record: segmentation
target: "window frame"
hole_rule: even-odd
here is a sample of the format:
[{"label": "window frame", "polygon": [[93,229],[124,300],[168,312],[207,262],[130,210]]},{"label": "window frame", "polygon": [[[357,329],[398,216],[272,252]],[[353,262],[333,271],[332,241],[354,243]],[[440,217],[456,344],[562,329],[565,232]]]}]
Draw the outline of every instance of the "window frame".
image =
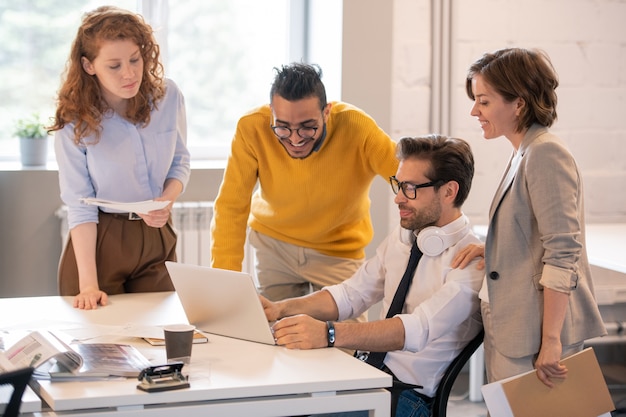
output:
[{"label": "window frame", "polygon": [[[321,34],[329,31],[324,23],[328,23],[328,6],[326,0],[289,0],[288,23],[287,32],[289,37],[288,41],[287,62],[314,62],[320,64],[324,72],[324,81],[327,87],[327,94],[330,100],[340,100],[341,58],[341,44],[340,39],[329,46],[325,40],[316,40],[316,33]],[[161,58],[165,67],[165,74],[168,74],[167,64],[169,55],[168,44],[169,28],[167,23],[170,7],[176,7],[176,3],[171,3],[167,0],[136,0],[135,11],[141,14],[151,26],[161,28],[154,33],[156,38],[161,47]],[[218,144],[201,144],[193,143],[188,145],[193,161],[219,161],[226,161],[230,150],[230,138],[225,138]],[[0,162],[19,162],[19,143],[11,138],[5,138],[10,144],[0,154]],[[54,147],[52,137],[49,141],[48,163],[55,163]],[[340,1],[331,11],[336,9],[341,16],[342,5]],[[311,19],[316,16],[321,26],[316,29],[316,23]],[[98,5],[96,4],[87,9],[89,10]],[[236,126],[232,125],[233,134]],[[335,33],[335,37],[342,35]]]}]

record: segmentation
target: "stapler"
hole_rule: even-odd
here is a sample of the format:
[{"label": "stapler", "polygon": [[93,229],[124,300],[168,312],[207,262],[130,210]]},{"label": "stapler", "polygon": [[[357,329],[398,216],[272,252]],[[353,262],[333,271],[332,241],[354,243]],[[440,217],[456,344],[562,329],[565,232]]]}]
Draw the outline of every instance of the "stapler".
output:
[{"label": "stapler", "polygon": [[143,369],[139,375],[137,380],[141,381],[137,386],[138,389],[148,392],[155,392],[180,389],[191,387],[188,381],[188,377],[182,374],[183,362],[174,362],[169,364],[153,366]]}]

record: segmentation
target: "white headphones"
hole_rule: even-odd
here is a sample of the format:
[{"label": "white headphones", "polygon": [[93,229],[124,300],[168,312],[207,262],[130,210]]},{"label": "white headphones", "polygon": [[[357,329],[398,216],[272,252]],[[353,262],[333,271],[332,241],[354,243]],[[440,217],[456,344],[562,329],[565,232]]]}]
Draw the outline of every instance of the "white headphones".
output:
[{"label": "white headphones", "polygon": [[[464,224],[460,229],[449,234],[444,231],[443,228],[435,226],[430,226],[423,229],[417,234],[417,243],[418,247],[423,254],[429,256],[437,256],[444,252],[447,249],[455,244],[468,232],[469,224],[468,220],[466,218]],[[400,238],[404,243],[411,244],[413,232],[409,230],[403,229]]]}]

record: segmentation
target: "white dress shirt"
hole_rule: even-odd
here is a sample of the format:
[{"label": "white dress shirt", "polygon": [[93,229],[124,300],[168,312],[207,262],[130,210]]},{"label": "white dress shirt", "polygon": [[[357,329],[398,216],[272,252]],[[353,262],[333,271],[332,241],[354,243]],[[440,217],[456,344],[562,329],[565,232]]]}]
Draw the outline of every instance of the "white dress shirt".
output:
[{"label": "white dress shirt", "polygon": [[[425,255],[421,258],[405,301],[403,313],[398,315],[405,327],[405,347],[400,351],[387,352],[385,364],[403,382],[424,386],[418,391],[428,396],[434,396],[440,379],[450,363],[482,328],[478,295],[484,272],[476,269],[475,261],[463,269],[452,269],[450,265],[455,253],[470,243],[481,243],[471,232],[468,219],[464,215],[442,228],[443,233],[450,234],[464,228],[457,240],[441,254],[433,257]],[[377,248],[376,256],[366,261],[354,276],[340,284],[326,288],[334,298],[339,310],[339,321],[358,316],[382,299],[381,319],[384,319],[408,263],[411,244],[403,235],[403,230],[399,225]]]}]

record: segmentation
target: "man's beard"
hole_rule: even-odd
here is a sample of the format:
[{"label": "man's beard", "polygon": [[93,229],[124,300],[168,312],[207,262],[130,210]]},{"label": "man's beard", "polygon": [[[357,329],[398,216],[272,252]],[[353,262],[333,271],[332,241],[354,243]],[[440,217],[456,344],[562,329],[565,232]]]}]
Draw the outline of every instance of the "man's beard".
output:
[{"label": "man's beard", "polygon": [[400,218],[400,225],[405,229],[417,231],[429,226],[435,225],[441,216],[441,207],[439,198],[435,198],[429,206],[423,208],[418,211],[405,206],[399,206],[399,208],[404,210],[408,209],[412,211],[414,215],[409,218]]}]

